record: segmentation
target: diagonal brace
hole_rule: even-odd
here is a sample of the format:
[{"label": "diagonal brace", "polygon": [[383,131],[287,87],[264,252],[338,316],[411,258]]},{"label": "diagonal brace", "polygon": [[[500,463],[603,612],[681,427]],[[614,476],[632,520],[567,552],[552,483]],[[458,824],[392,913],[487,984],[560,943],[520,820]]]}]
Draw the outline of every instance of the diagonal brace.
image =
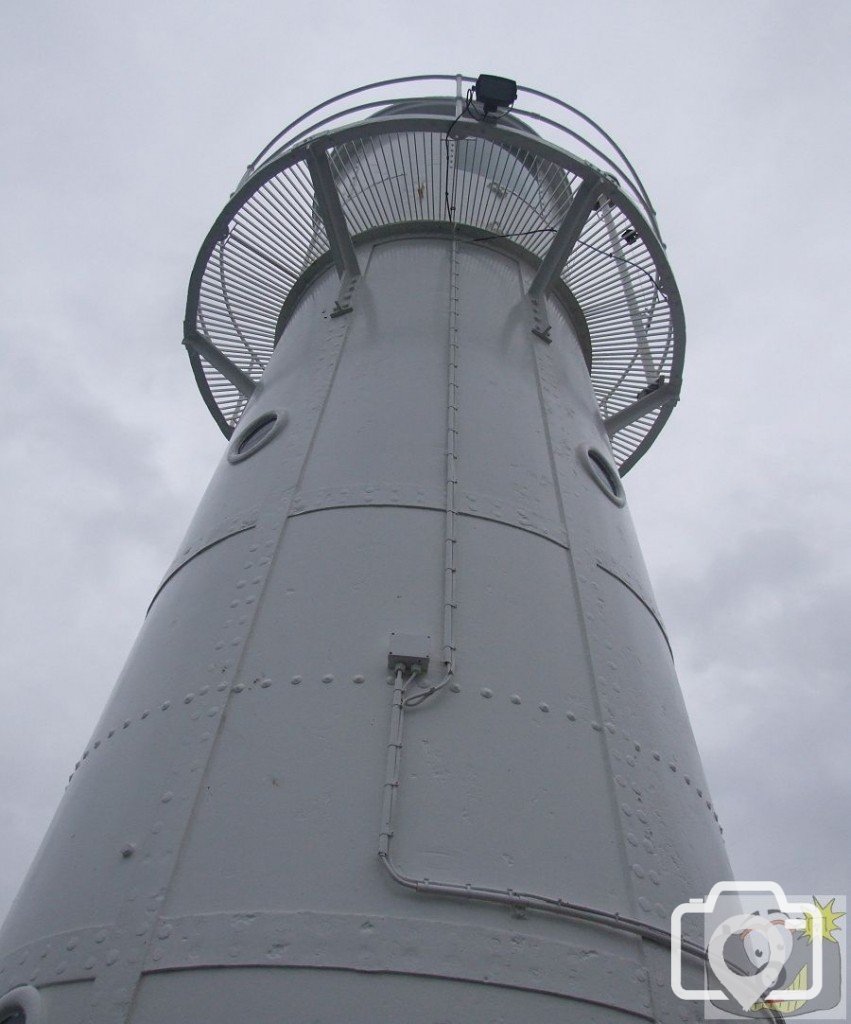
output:
[{"label": "diagonal brace", "polygon": [[562,222],[529,288],[529,297],[534,301],[541,300],[548,287],[561,272],[577,242],[586,220],[601,192],[602,181],[600,177],[594,176],[585,179],[575,194]]},{"label": "diagonal brace", "polygon": [[679,384],[671,381],[660,384],[642,395],[636,401],[605,419],[603,424],[610,438],[618,431],[629,425],[655,409],[670,403],[676,403],[679,399]]},{"label": "diagonal brace", "polygon": [[340,278],[354,279],[360,276],[360,270],[351,237],[348,230],[343,209],[326,151],[317,147],[308,150],[307,162],[320,214],[326,230],[332,256]]},{"label": "diagonal brace", "polygon": [[256,388],[256,383],[225,355],[207,338],[198,331],[184,338],[183,343],[186,348],[200,356],[234,386],[239,393],[247,399],[251,397]]}]

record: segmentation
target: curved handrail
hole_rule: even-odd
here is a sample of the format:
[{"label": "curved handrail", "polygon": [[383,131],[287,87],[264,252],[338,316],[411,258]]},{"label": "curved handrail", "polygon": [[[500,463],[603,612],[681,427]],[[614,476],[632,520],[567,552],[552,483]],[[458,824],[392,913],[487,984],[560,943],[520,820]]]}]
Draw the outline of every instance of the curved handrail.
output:
[{"label": "curved handrail", "polygon": [[[261,166],[278,157],[305,139],[327,127],[336,125],[363,111],[406,102],[418,102],[458,98],[457,94],[448,92],[442,96],[401,94],[394,86],[425,82],[452,82],[470,86],[476,79],[462,74],[433,74],[404,76],[382,80],[344,91],[314,106],[284,127],[266,144],[249,164],[237,187],[241,187]],[[648,218],[657,236],[661,240],[656,212],[644,183],[624,151],[604,128],[576,107],[546,92],[527,86],[518,86],[518,93],[550,103],[577,118],[600,137],[595,141],[544,112],[531,109],[515,110],[519,116],[526,117],[566,135],[592,153],[617,175],[635,197]],[[382,90],[385,94],[335,111],[330,109],[344,100]],[[322,118],[310,119],[324,111],[329,111]],[[610,148],[611,154],[605,153],[605,148]],[[301,127],[294,136],[290,133]]]},{"label": "curved handrail", "polygon": [[[672,412],[682,375],[685,328],[681,301],[656,225],[631,176],[619,179],[597,167],[598,163],[625,173],[607,151],[535,110],[522,116],[555,126],[577,138],[596,159],[596,164],[576,153],[579,147],[562,148],[521,121],[458,119],[446,96],[366,99],[346,112],[327,112],[290,127],[287,143],[267,151],[262,163],[250,172],[217,218],[197,258],[187,298],[185,336],[190,339],[207,313],[214,317],[202,330],[243,376],[257,380],[281,330],[280,316],[270,314],[265,278],[255,285],[247,281],[270,241],[292,242],[288,267],[297,276],[329,255],[326,248],[300,250],[315,227],[316,208],[307,168],[314,150],[330,155],[332,160],[345,160],[349,149],[392,135],[478,137],[531,155],[552,173],[556,168],[580,180],[597,179],[606,198],[605,213],[597,212],[587,235],[576,240],[577,256],[567,263],[559,280],[579,305],[588,336],[592,381],[605,423],[631,408],[630,418],[611,429],[613,450],[622,474],[628,471],[648,449]],[[229,436],[243,409],[245,392],[189,343],[187,349],[200,390],[218,425]],[[354,242],[409,220],[387,197],[349,225]],[[229,245],[232,281],[223,280],[214,250],[233,232],[256,234],[248,267]],[[640,245],[627,258],[609,251],[611,244],[595,229]],[[652,372],[633,373],[637,359],[624,349],[628,334],[647,356]],[[663,400],[656,404],[638,402],[648,385],[660,386],[655,371],[666,378]],[[645,277],[653,284],[651,309],[635,307],[634,287],[646,290]],[[505,241],[522,249],[536,268],[547,246]],[[282,199],[293,203],[299,217],[280,220]],[[286,309],[291,287],[280,285],[273,302]],[[438,110],[415,109],[427,101],[442,100]],[[634,267],[631,281],[624,281],[624,268]],[[265,348],[259,356],[253,351],[255,339]],[[384,106],[378,117],[363,112]],[[555,233],[557,226],[548,224],[540,230]],[[400,104],[413,103],[403,114]],[[264,197],[273,197],[267,210]],[[442,211],[434,224],[443,224]],[[420,221],[409,222],[416,232]],[[599,372],[593,368],[600,355]]]}]

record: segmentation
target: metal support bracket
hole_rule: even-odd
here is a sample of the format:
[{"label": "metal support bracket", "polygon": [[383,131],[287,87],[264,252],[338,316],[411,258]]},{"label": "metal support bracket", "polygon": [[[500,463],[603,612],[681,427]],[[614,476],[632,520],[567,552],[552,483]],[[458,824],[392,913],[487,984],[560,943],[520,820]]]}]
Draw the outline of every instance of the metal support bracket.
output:
[{"label": "metal support bracket", "polygon": [[551,327],[548,319],[545,302],[545,298],[536,296],[529,295],[533,324],[531,332],[549,344],[552,340],[550,333]]},{"label": "metal support bracket", "polygon": [[545,305],[545,295],[548,288],[559,275],[575,247],[585,223],[603,188],[603,179],[595,175],[585,178],[574,196],[546,254],[529,287],[528,294],[532,310],[533,323],[532,332],[545,341],[550,342],[550,328]]},{"label": "metal support bracket", "polygon": [[331,253],[340,278],[345,279],[346,275],[356,279],[360,274],[360,269],[326,151],[320,147],[311,147],[307,154],[307,163],[314,190],[319,212],[326,230]]},{"label": "metal support bracket", "polygon": [[615,433],[656,409],[667,404],[674,404],[679,400],[680,388],[680,381],[665,381],[661,379],[642,391],[633,403],[604,420],[604,425],[609,437],[612,437]]},{"label": "metal support bracket", "polygon": [[203,335],[197,331],[183,339],[183,345],[189,350],[200,356],[234,386],[241,395],[247,399],[251,397],[256,389],[257,383],[253,380],[216,347]]},{"label": "metal support bracket", "polygon": [[547,342],[553,341],[550,335],[550,321],[547,315],[546,292],[559,274],[575,248],[592,208],[599,198],[602,179],[595,175],[585,179],[573,198],[549,248],[528,289],[528,295],[533,321],[532,333]]},{"label": "metal support bracket", "polygon": [[333,309],[330,315],[333,319],[354,311],[351,302],[354,291],[360,279],[359,276],[355,276],[345,273],[342,278],[338,295],[335,301]]}]

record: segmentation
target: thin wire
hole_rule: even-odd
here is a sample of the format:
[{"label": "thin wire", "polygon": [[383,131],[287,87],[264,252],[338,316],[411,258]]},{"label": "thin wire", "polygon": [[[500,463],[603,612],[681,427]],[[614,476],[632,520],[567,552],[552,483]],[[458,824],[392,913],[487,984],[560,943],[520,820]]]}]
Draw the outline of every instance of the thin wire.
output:
[{"label": "thin wire", "polygon": [[556,232],[557,228],[543,228],[519,232],[502,234],[491,234],[469,239],[474,243],[497,239],[508,239],[538,234],[548,233],[552,234]]},{"label": "thin wire", "polygon": [[417,694],[414,694],[406,698],[403,702],[403,707],[408,708],[417,707],[432,696],[440,691],[449,683],[453,676],[453,671],[449,669],[441,682]]},{"label": "thin wire", "polygon": [[[577,243],[582,246],[610,259],[622,262],[634,267],[646,276],[654,287],[663,297],[667,298],[665,291],[654,277],[636,261],[608,252],[578,238]],[[556,232],[557,228],[544,228],[528,231],[503,234],[493,234],[477,237],[469,240],[474,243],[497,239],[510,239],[529,235]]]},{"label": "thin wire", "polygon": [[451,134],[463,115],[470,112],[470,106],[472,99],[472,90],[468,90],[464,109],[460,112],[448,129],[444,137],[444,142],[446,154],[445,185],[445,200],[448,219],[451,225],[454,220],[454,204],[450,202],[449,187],[449,175],[450,153],[449,145]]}]

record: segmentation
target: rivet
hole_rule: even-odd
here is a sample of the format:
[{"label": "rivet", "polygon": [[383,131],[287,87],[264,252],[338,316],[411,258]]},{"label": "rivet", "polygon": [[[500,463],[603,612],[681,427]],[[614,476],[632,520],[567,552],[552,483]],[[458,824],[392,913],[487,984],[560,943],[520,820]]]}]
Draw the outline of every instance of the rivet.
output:
[{"label": "rivet", "polygon": [[548,704],[547,704],[543,702],[539,703],[539,708],[542,712],[547,713],[548,713],[550,709]]},{"label": "rivet", "polygon": [[203,685],[199,690],[199,695],[202,696],[206,695],[209,691],[209,686],[207,685]]},{"label": "rivet", "polygon": [[653,854],[655,851],[654,845],[649,838],[645,838],[642,843],[647,852]]},{"label": "rivet", "polygon": [[333,675],[328,674],[322,677],[322,681],[324,684],[328,684],[332,683],[334,679]]},{"label": "rivet", "polygon": [[96,961],[95,957],[89,955],[84,962],[83,966],[85,970],[91,970],[95,967]]},{"label": "rivet", "polygon": [[636,752],[640,752],[642,746],[638,743],[634,743],[634,748]]},{"label": "rivet", "polygon": [[115,733],[115,729],[112,729],[108,731],[107,738],[109,739],[113,737]]},{"label": "rivet", "polygon": [[245,563],[243,568],[245,569],[243,570],[247,570],[253,567],[254,562],[248,561],[250,562]]},{"label": "rivet", "polygon": [[207,713],[208,717],[214,717],[218,714],[219,710],[219,706],[212,706]]},{"label": "rivet", "polygon": [[122,725],[122,729],[128,729],[131,723],[130,720],[125,720]]},{"label": "rivet", "polygon": [[631,808],[626,804],[622,804],[622,810],[624,814],[629,817],[632,813]]},{"label": "rivet", "polygon": [[263,678],[260,684],[262,688],[270,688],[272,681],[268,678]]},{"label": "rivet", "polygon": [[78,944],[78,939],[75,937],[69,940],[66,944],[66,950],[71,951],[75,949]]},{"label": "rivet", "polygon": [[262,576],[256,576],[252,581],[252,585],[256,585],[261,583],[263,578]]},{"label": "rivet", "polygon": [[365,683],[365,677],[361,674],[353,676],[353,682],[359,685]]},{"label": "rivet", "polygon": [[94,937],[94,941],[98,944],[103,943],[107,937],[107,932],[104,930],[100,930]]},{"label": "rivet", "polygon": [[199,742],[207,742],[210,738],[210,733],[208,732],[203,732],[199,738]]},{"label": "rivet", "polygon": [[685,774],[684,779],[684,780],[687,785],[691,785],[691,780],[690,776],[686,775]]},{"label": "rivet", "polygon": [[158,938],[162,940],[167,939],[170,935],[173,927],[169,924],[165,924],[158,930]]},{"label": "rivet", "polygon": [[639,878],[643,878],[645,874],[643,867],[639,864],[632,864],[632,870],[635,875]]},{"label": "rivet", "polygon": [[636,763],[636,758],[632,755],[627,755],[626,760],[627,764],[631,767],[634,767]]},{"label": "rivet", "polygon": [[515,705],[521,705],[521,697],[517,694],[513,694],[510,698],[511,703]]},{"label": "rivet", "polygon": [[245,690],[244,684],[238,682],[233,688],[234,693],[241,693]]},{"label": "rivet", "polygon": [[459,684],[453,681],[449,686],[449,691],[456,694],[461,692],[461,688]]},{"label": "rivet", "polygon": [[291,679],[291,684],[294,685],[299,685],[302,681],[302,677],[297,675]]},{"label": "rivet", "polygon": [[699,797],[702,797],[703,795],[702,789],[698,788],[697,788],[696,792]]},{"label": "rivet", "polygon": [[626,836],[626,838],[629,844],[635,847],[638,845],[638,839],[633,833],[629,832]]},{"label": "rivet", "polygon": [[93,749],[98,749],[100,745],[101,741],[100,740],[96,740],[93,745]]},{"label": "rivet", "polygon": [[166,791],[163,795],[161,799],[161,803],[169,803],[173,798],[173,793],[170,791]]},{"label": "rivet", "polygon": [[610,734],[614,734],[616,731],[615,725],[611,722],[605,723],[605,727]]},{"label": "rivet", "polygon": [[661,760],[661,756],[658,752],[654,751],[652,755],[654,760],[659,761]]},{"label": "rivet", "polygon": [[620,787],[625,788],[626,782],[624,778],[619,775],[615,775],[615,781]]},{"label": "rivet", "polygon": [[84,760],[88,757],[89,751],[87,750],[85,750],[82,756],[83,761]]},{"label": "rivet", "polygon": [[256,602],[256,598],[254,595],[250,595],[252,596],[248,596],[245,600],[245,605],[250,605]]},{"label": "rivet", "polygon": [[566,715],[567,719],[572,722],[576,722],[576,715],[570,711],[566,713]]},{"label": "rivet", "polygon": [[255,552],[259,549],[257,544],[252,544],[254,545],[249,546],[249,552]]},{"label": "rivet", "polygon": [[134,844],[128,843],[122,848],[121,852],[121,856],[126,859],[131,857],[135,851],[136,848]]},{"label": "rivet", "polygon": [[169,709],[171,705],[170,701],[166,701],[161,704],[161,711],[165,711]]},{"label": "rivet", "polygon": [[143,711],[140,717],[143,721],[144,720],[150,715],[150,710],[145,709],[147,710]]},{"label": "rivet", "polygon": [[229,607],[233,609],[237,608],[239,604],[239,600],[234,600],[230,602]]},{"label": "rivet", "polygon": [[669,768],[672,772],[676,772],[677,770],[677,766],[674,762],[670,762],[669,764]]},{"label": "rivet", "polygon": [[591,725],[592,729],[595,731],[601,732],[602,731],[602,727],[599,722],[593,721],[592,720]]},{"label": "rivet", "polygon": [[245,587],[247,585],[247,581],[243,579],[238,581],[237,580],[236,587],[237,589],[241,589]]},{"label": "rivet", "polygon": [[194,694],[192,693],[188,693],[184,698],[184,704],[190,704],[194,699]]},{"label": "rivet", "polygon": [[59,975],[63,974],[67,968],[67,961],[62,961],[55,967],[55,974]]},{"label": "rivet", "polygon": [[480,693],[483,698],[490,699],[493,695],[493,691],[488,688],[481,688]]},{"label": "rivet", "polygon": [[640,908],[646,912],[650,912],[652,908],[651,902],[644,896],[640,896],[638,901]]},{"label": "rivet", "polygon": [[228,687],[228,682],[220,682],[216,688],[218,692],[224,692]]},{"label": "rivet", "polygon": [[645,825],[648,821],[648,816],[644,811],[639,809],[636,813],[637,818]]},{"label": "rivet", "polygon": [[106,955],[105,959],[105,963],[109,966],[115,964],[118,960],[120,955],[119,950],[115,949],[110,949]]},{"label": "rivet", "polygon": [[658,885],[660,884],[660,877],[657,871],[651,869],[648,873],[648,876],[653,884]]}]

